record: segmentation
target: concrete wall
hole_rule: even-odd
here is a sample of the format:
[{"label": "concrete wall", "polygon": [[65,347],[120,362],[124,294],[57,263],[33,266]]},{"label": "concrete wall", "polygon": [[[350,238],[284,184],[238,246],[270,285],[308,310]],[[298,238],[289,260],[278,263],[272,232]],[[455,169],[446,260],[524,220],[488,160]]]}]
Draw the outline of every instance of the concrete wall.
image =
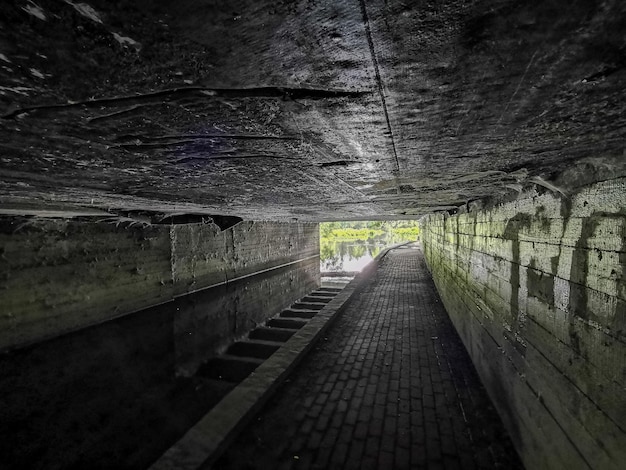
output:
[{"label": "concrete wall", "polygon": [[495,403],[508,427],[527,468],[612,469],[622,468],[626,459],[626,282],[624,275],[626,260],[626,179],[622,178],[589,186],[570,198],[534,193],[491,209],[452,216],[432,215],[421,219],[421,235],[425,255],[441,297]]},{"label": "concrete wall", "polygon": [[187,376],[194,374],[200,364],[221,351],[235,339],[247,334],[254,326],[265,321],[269,315],[275,314],[318,287],[320,278],[320,264],[318,256],[306,260],[222,286],[178,298],[175,303],[174,332],[174,343],[176,355],[176,374]]},{"label": "concrete wall", "polygon": [[141,225],[121,224],[99,221],[58,219],[54,220],[0,218],[0,351],[35,342],[92,325],[170,300],[177,296],[240,277],[319,254],[318,224],[243,222],[224,230],[213,224]]}]

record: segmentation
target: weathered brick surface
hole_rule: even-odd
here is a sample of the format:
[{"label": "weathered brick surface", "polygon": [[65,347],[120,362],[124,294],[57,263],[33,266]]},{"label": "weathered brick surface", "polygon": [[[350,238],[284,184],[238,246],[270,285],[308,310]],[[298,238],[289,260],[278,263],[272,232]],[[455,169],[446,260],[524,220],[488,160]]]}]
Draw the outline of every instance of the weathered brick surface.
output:
[{"label": "weathered brick surface", "polygon": [[351,303],[316,349],[306,358],[288,383],[284,386],[251,426],[235,441],[214,468],[372,469],[435,468],[520,468],[520,463],[478,378],[468,356],[437,295],[420,251],[415,248],[393,249],[383,261],[377,273]]},{"label": "weathered brick surface", "polygon": [[527,468],[621,468],[626,457],[626,402],[623,391],[626,384],[626,286],[623,273],[626,259],[626,178],[618,178],[590,186],[567,198],[548,194],[527,193],[515,201],[486,210],[453,216],[431,215],[420,221],[425,255],[442,299],[482,378],[513,435],[515,443]]}]

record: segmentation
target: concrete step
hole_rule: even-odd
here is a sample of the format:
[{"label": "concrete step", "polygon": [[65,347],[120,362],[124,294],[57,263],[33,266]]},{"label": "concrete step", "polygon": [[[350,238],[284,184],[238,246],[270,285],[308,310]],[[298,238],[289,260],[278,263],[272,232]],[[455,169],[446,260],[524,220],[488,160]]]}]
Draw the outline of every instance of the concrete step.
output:
[{"label": "concrete step", "polygon": [[267,320],[266,325],[272,327],[285,328],[298,329],[306,325],[307,321],[303,319],[295,320],[297,319],[277,318]]},{"label": "concrete step", "polygon": [[[281,315],[296,314],[300,317],[278,316],[267,321],[265,325],[257,327],[248,334],[252,342],[269,342],[278,343],[288,341],[289,347],[281,347],[267,359],[267,363],[258,368],[254,373],[236,387],[233,392],[227,395],[184,436],[153,465],[152,470],[178,468],[171,456],[185,455],[185,464],[190,461],[189,468],[212,467],[222,450],[221,445],[228,440],[239,426],[237,422],[242,416],[252,417],[274,390],[285,381],[293,366],[325,332],[329,325],[329,317],[336,316],[342,306],[328,306],[323,302],[317,302],[318,308],[327,307],[328,315],[317,315],[319,309],[305,309],[303,304],[297,309],[285,309]],[[231,368],[243,368],[241,363],[233,362],[232,349],[227,357],[217,364],[223,369],[206,365],[204,369],[206,375],[209,370],[223,380],[235,378]],[[253,371],[256,365],[263,362],[258,358],[256,364],[247,364],[248,370],[240,375],[244,376]],[[306,325],[311,322],[302,334],[294,334],[302,327]],[[311,321],[300,316],[307,314],[316,315]],[[352,290],[341,295],[346,303]],[[198,435],[208,435],[212,438],[197,440]],[[334,297],[333,293],[321,296]],[[241,354],[253,354],[249,350]],[[241,396],[245,395],[246,399],[242,401]],[[245,361],[252,360],[244,356]]]},{"label": "concrete step", "polygon": [[314,292],[322,292],[333,293],[335,294],[342,291],[343,290],[342,288],[326,287],[320,287]]},{"label": "concrete step", "polygon": [[198,376],[238,383],[242,381],[252,373],[264,360],[256,358],[232,356],[224,354],[218,357],[213,358],[208,361],[199,368],[197,374]]},{"label": "concrete step", "polygon": [[197,375],[202,378],[230,382],[241,382],[265,360],[280,348],[281,344],[288,340],[296,331],[305,325],[309,319],[314,317],[336,294],[341,289],[323,288],[308,295],[280,313],[279,317],[268,320],[265,325],[250,332],[247,340],[236,342],[229,346],[225,354],[211,359],[199,368]]},{"label": "concrete step", "polygon": [[280,314],[280,318],[305,318],[309,319],[315,316],[318,312],[318,310],[291,309],[284,309]]},{"label": "concrete step", "polygon": [[297,302],[293,304],[292,304],[290,308],[293,309],[318,310],[321,310],[326,305],[325,303],[317,302]]},{"label": "concrete step", "polygon": [[325,297],[319,296],[313,296],[309,295],[301,299],[302,302],[309,302],[326,303],[330,302],[333,298],[334,297],[329,297],[323,296]]},{"label": "concrete step", "polygon": [[320,292],[314,291],[316,292],[311,292],[307,297],[324,298],[333,299],[336,295],[336,293],[326,292]]},{"label": "concrete step", "polygon": [[285,342],[299,329],[296,328],[264,327],[259,327],[249,333],[249,339],[272,341],[281,342]]},{"label": "concrete step", "polygon": [[281,342],[258,340],[248,340],[244,341],[239,341],[234,343],[227,349],[226,354],[236,356],[250,357],[264,359],[270,357],[275,351],[279,349],[282,344]]}]

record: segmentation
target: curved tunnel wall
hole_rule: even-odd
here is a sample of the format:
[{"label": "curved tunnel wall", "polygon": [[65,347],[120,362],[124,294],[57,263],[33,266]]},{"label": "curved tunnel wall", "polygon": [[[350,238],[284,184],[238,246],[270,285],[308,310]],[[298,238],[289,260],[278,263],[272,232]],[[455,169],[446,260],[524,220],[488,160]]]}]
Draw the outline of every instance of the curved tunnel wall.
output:
[{"label": "curved tunnel wall", "polygon": [[421,219],[421,237],[427,261],[442,299],[469,352],[490,394],[506,423],[527,468],[618,469],[626,459],[626,403],[623,399],[626,382],[626,281],[623,274],[626,261],[626,178],[590,185],[571,197],[556,197],[550,194],[526,194],[515,201],[486,210],[455,215],[430,215]]}]

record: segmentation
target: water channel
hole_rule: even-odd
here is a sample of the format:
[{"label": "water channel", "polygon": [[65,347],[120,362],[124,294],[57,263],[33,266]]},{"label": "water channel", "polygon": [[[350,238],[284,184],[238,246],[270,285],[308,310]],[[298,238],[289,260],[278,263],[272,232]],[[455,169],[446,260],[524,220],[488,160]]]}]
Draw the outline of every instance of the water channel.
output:
[{"label": "water channel", "polygon": [[381,236],[364,239],[342,240],[320,238],[320,269],[323,285],[328,286],[338,283],[344,283],[350,280],[380,253],[386,247],[405,241],[413,241],[413,238],[399,235],[386,234]]}]

